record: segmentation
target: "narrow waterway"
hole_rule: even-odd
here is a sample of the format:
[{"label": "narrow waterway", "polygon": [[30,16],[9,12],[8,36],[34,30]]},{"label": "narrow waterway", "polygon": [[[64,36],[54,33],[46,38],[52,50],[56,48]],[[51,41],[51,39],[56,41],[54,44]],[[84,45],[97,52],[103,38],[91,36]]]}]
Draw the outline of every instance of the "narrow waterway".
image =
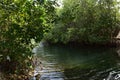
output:
[{"label": "narrow waterway", "polygon": [[118,72],[120,68],[120,62],[119,49],[113,48],[101,48],[79,47],[76,48],[68,46],[67,47],[63,46],[49,46],[45,47],[41,46],[42,47],[36,47],[36,49],[35,49],[37,53],[36,54],[39,60],[40,63],[41,64],[37,66],[35,70],[38,72],[35,72],[40,74],[40,80],[120,80],[120,79],[108,79],[108,76],[109,78],[111,72]]}]

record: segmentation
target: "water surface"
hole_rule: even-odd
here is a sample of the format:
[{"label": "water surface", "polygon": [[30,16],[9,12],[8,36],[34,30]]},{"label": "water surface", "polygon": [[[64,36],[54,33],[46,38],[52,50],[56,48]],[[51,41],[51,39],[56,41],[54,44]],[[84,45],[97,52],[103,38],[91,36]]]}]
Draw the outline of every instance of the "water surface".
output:
[{"label": "water surface", "polygon": [[43,47],[39,47],[35,50],[37,50],[37,55],[42,63],[42,65],[43,69],[37,68],[38,71],[42,73],[41,76],[41,80],[102,80],[108,76],[111,71],[119,71],[120,62],[120,58],[118,53],[116,52],[119,52],[118,49],[112,48],[101,48],[79,47],[74,48],[76,47],[56,46],[49,46],[45,47],[41,46]]}]

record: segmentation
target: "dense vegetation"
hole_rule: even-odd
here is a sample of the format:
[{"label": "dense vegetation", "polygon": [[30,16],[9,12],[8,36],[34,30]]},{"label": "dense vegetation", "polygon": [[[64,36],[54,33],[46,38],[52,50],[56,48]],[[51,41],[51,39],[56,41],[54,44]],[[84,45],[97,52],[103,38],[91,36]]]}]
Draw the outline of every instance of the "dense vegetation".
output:
[{"label": "dense vegetation", "polygon": [[58,9],[57,10],[57,16],[56,21],[54,25],[44,37],[45,39],[46,40],[52,43],[72,43],[89,44],[96,45],[100,44],[100,45],[112,43],[113,41],[113,39],[117,34],[120,28],[119,27],[119,11],[118,4],[120,3],[115,0],[63,0],[63,7]]},{"label": "dense vegetation", "polygon": [[32,65],[31,63],[32,61],[32,55],[31,51],[34,46],[33,41],[38,42],[42,39],[51,43],[68,43],[72,42],[86,44],[106,44],[111,43],[114,37],[115,37],[119,30],[119,22],[120,24],[119,17],[120,16],[118,4],[120,3],[115,0],[63,0],[63,7],[58,8],[57,0],[0,0],[0,52],[0,69],[5,72],[7,73],[20,74],[27,74]]},{"label": "dense vegetation", "polygon": [[[48,26],[49,25],[49,21],[51,21],[50,17],[54,14],[51,14],[54,13],[54,6],[52,6],[56,3],[55,1],[33,0],[0,0],[0,38],[0,70],[4,71],[6,73],[21,75],[26,75],[28,74],[28,69],[29,71],[32,65],[31,63],[32,61],[32,55],[31,51],[34,46],[33,41],[38,42],[42,39],[43,33],[44,28]],[[50,14],[52,15],[48,15],[48,13],[52,13]],[[22,77],[25,78],[24,76]],[[17,80],[19,79],[14,79]]]}]

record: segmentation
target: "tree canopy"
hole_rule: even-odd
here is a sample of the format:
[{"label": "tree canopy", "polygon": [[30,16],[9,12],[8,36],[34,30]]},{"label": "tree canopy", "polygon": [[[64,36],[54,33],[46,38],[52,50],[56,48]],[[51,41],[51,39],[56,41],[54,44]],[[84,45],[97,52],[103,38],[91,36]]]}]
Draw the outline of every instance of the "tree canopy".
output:
[{"label": "tree canopy", "polygon": [[64,43],[75,42],[89,44],[104,44],[108,43],[112,41],[113,37],[115,37],[117,32],[119,31],[119,13],[118,2],[114,0],[63,0],[63,7],[58,10],[57,14],[58,16],[57,21],[52,29],[45,35],[45,39],[53,43],[60,42]]},{"label": "tree canopy", "polygon": [[56,1],[35,0],[0,0],[0,37],[0,62],[2,70],[7,72],[8,73],[23,74],[27,74],[25,69],[31,68],[29,67],[33,64],[31,64],[31,59],[32,55],[31,51],[34,46],[31,42],[31,38],[35,40],[35,42],[40,42],[43,36],[44,29],[48,26],[50,22],[54,20],[53,16],[54,10],[54,6],[56,3]]}]

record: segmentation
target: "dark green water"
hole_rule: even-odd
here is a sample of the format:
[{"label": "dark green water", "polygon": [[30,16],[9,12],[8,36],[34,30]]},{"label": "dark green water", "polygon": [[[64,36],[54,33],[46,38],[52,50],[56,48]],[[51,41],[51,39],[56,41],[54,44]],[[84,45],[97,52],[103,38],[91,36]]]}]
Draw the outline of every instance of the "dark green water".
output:
[{"label": "dark green water", "polygon": [[[56,46],[48,46],[46,47],[39,47],[37,50],[37,55],[41,61],[43,66],[43,73],[47,73],[48,75],[52,72],[59,72],[63,73],[62,76],[64,75],[64,78],[58,79],[47,79],[50,80],[83,80],[102,80],[108,76],[111,71],[119,71],[120,63],[120,59],[118,51],[120,49],[110,48],[96,48],[80,47],[74,48],[74,47]],[[43,80],[48,80],[46,79],[40,79]],[[53,73],[56,74],[57,76],[57,73]]]}]

